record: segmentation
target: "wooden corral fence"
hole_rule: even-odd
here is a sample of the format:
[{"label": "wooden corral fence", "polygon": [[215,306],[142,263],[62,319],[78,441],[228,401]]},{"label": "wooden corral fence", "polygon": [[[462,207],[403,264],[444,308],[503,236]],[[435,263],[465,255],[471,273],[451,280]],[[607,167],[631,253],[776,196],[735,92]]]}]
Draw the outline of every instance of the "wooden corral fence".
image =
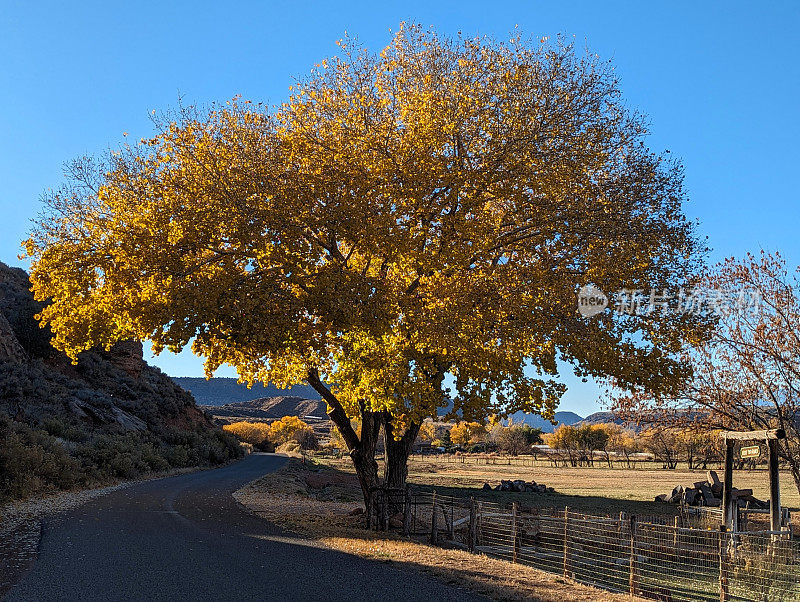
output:
[{"label": "wooden corral fence", "polygon": [[[515,456],[499,454],[451,453],[414,453],[409,456],[410,462],[432,462],[448,464],[460,464],[478,466],[514,466],[535,468],[562,465],[568,459],[556,451],[539,451],[537,455],[523,455]],[[651,457],[638,456],[627,459],[611,454],[612,467],[623,469],[652,469],[655,463]],[[593,458],[593,467],[600,468],[610,468],[604,455],[595,454]]]},{"label": "wooden corral fence", "polygon": [[718,524],[714,530],[686,525],[683,518],[649,517],[622,514],[611,517],[576,513],[567,508],[562,511],[526,508],[515,502],[509,505],[442,495],[436,492],[381,492],[375,490],[369,519],[371,528],[395,529],[410,537],[423,538],[434,545],[448,545],[530,566],[612,591],[634,594],[645,598],[670,601],[800,600],[800,542],[793,539],[789,530],[733,532]]}]

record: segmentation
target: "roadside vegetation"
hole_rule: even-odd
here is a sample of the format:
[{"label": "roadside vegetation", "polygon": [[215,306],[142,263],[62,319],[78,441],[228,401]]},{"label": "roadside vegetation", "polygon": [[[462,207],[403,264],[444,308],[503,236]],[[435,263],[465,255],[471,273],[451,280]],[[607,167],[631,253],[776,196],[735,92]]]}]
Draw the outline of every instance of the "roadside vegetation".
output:
[{"label": "roadside vegetation", "polygon": [[251,446],[256,450],[269,452],[278,451],[315,450],[319,445],[319,440],[313,428],[301,419],[295,416],[285,416],[270,423],[262,422],[241,421],[223,425],[223,430],[232,434],[242,442]]}]

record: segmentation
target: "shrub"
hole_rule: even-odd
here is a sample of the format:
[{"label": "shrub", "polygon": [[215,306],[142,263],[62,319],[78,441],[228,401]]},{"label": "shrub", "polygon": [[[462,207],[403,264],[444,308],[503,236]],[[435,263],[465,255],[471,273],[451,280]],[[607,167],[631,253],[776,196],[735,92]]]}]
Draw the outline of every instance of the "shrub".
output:
[{"label": "shrub", "polygon": [[0,498],[24,498],[61,489],[68,489],[82,482],[81,466],[54,438],[43,431],[38,431],[18,423],[13,423],[0,415]]},{"label": "shrub", "polygon": [[309,425],[296,416],[285,416],[270,425],[269,437],[276,446],[280,446],[289,441],[293,440],[298,432],[310,429]]},{"label": "shrub", "polygon": [[284,443],[277,447],[276,451],[280,453],[293,454],[298,454],[301,450],[300,444],[297,442],[292,440]]},{"label": "shrub", "polygon": [[253,422],[242,421],[231,424],[224,425],[223,430],[233,434],[240,440],[253,445],[258,446],[263,443],[266,439],[270,438],[271,432],[270,425],[260,422]]}]

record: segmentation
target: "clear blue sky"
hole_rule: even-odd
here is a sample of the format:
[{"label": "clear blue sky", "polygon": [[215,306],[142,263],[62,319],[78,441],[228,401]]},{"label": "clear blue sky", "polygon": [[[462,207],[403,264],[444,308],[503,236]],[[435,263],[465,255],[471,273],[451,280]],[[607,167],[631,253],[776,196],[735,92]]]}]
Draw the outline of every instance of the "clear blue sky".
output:
[{"label": "clear blue sky", "polygon": [[[699,220],[713,250],[712,260],[765,248],[782,251],[792,264],[800,263],[798,169],[800,162],[800,128],[797,111],[800,94],[800,2],[703,2],[432,2],[302,3],[238,2],[1,2],[0,13],[0,261],[18,266],[19,243],[39,209],[40,193],[60,183],[62,163],[78,155],[97,153],[120,144],[124,130],[134,139],[151,133],[148,112],[174,106],[180,93],[186,102],[225,101],[238,93],[253,101],[282,102],[294,76],[305,74],[313,64],[335,52],[334,42],[347,30],[375,49],[382,48],[402,20],[415,21],[444,33],[489,34],[505,38],[515,25],[533,36],[574,36],[578,43],[615,62],[628,103],[651,117],[651,147],[669,150],[685,162],[687,186],[692,200],[685,211]],[[567,379],[571,387],[561,407],[583,414],[596,410],[597,388]],[[200,375],[200,361],[185,353],[183,357],[160,356],[154,362],[172,375]]]}]

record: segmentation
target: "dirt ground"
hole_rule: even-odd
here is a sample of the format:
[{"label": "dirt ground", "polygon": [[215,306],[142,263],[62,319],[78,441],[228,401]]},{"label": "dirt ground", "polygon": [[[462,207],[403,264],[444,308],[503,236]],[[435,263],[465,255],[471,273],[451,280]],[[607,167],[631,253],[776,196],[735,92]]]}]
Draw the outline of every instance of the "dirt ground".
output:
[{"label": "dirt ground", "polygon": [[617,595],[575,583],[557,576],[528,567],[454,549],[436,547],[390,534],[365,530],[363,514],[352,514],[364,508],[358,484],[351,474],[327,463],[304,466],[293,458],[284,468],[249,484],[235,493],[236,499],[255,513],[296,532],[315,539],[328,546],[350,553],[422,572],[447,583],[455,584],[496,600],[532,600],[549,602],[580,601],[594,601],[605,602],[631,600],[629,596]]}]

